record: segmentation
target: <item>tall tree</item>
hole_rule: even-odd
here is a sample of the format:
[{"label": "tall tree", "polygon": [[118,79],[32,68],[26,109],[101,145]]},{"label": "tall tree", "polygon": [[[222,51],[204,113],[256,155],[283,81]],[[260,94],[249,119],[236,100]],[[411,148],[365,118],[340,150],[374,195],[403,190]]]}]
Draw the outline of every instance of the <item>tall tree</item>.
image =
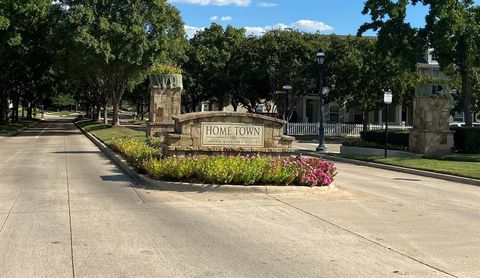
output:
[{"label": "tall tree", "polygon": [[45,0],[29,0],[25,1],[15,0],[4,0],[0,2],[0,58],[0,67],[2,70],[0,72],[0,125],[4,125],[7,120],[8,95],[18,105],[19,94],[28,91],[27,95],[31,108],[31,103],[37,98],[39,90],[43,88],[50,70],[50,57],[49,36],[53,23],[49,16],[54,6],[51,1]]},{"label": "tall tree", "polygon": [[399,103],[403,100],[408,99],[414,91],[414,79],[415,75],[410,71],[405,71],[403,67],[394,59],[391,56],[378,54],[376,45],[377,40],[373,38],[353,37],[339,37],[333,36],[331,41],[327,69],[330,73],[328,79],[330,86],[330,97],[341,103],[347,103],[347,108],[356,108],[361,110],[363,118],[363,127],[365,131],[368,126],[368,117],[369,113],[382,108],[383,104],[383,91],[390,88],[395,94],[395,103]]},{"label": "tall tree", "polygon": [[[316,94],[317,84],[317,69],[316,54],[319,49],[326,49],[328,45],[328,38],[324,36],[306,34],[297,30],[288,30],[273,30],[268,32],[261,37],[261,54],[266,67],[266,71],[269,82],[270,94],[274,97],[277,108],[277,113],[286,120],[290,120],[300,100],[305,96],[309,94]],[[275,94],[276,91],[282,91],[285,85],[291,86],[293,90],[289,90],[288,95],[283,95]],[[287,98],[286,100],[281,98]]]},{"label": "tall tree", "polygon": [[[387,0],[383,1],[373,0],[367,0],[362,14],[370,14],[371,22],[365,24],[360,27],[359,34],[371,29],[378,32],[380,43],[384,50],[389,50],[401,56],[411,67],[422,56],[422,49],[428,48],[427,42],[435,49],[442,70],[454,64],[462,80],[461,88],[464,104],[465,121],[468,127],[472,125],[472,81],[473,67],[479,63],[478,44],[480,37],[480,22],[479,9],[473,0],[411,0],[399,1]],[[429,12],[426,18],[426,24],[424,28],[414,28],[406,22],[407,6],[421,4],[429,6]]]},{"label": "tall tree", "polygon": [[112,125],[119,125],[118,113],[121,100],[126,89],[144,81],[145,76],[153,64],[174,62],[181,56],[185,38],[183,24],[178,11],[164,0],[131,0],[127,1],[115,0],[63,0],[65,11],[68,18],[68,23],[71,28],[75,45],[83,49],[88,56],[94,57],[105,83],[106,87],[111,92],[113,108],[113,116]]},{"label": "tall tree", "polygon": [[264,101],[268,102],[271,98],[268,75],[267,74],[267,65],[261,51],[261,40],[257,37],[249,37],[244,40],[233,53],[233,60],[230,72],[232,76],[232,105],[236,108],[239,104],[252,113],[254,112],[258,104]]},{"label": "tall tree", "polygon": [[[231,101],[232,92],[235,88],[234,76],[232,74],[234,54],[238,49],[245,37],[245,30],[234,28],[228,25],[225,29],[220,25],[213,23],[210,27],[197,33],[190,41],[191,47],[189,53],[189,60],[186,66],[186,75],[199,84],[200,84],[204,94],[207,99],[215,101],[220,110]],[[188,86],[193,89],[195,87]]]}]

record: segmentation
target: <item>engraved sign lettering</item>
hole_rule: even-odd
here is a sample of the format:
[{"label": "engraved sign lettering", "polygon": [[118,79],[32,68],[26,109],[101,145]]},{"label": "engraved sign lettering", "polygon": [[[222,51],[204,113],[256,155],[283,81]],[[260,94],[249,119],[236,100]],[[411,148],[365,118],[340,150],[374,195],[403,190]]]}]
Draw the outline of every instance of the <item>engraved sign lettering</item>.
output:
[{"label": "engraved sign lettering", "polygon": [[202,146],[232,146],[255,147],[264,147],[264,125],[258,125],[239,123],[220,123],[204,122],[202,125]]}]

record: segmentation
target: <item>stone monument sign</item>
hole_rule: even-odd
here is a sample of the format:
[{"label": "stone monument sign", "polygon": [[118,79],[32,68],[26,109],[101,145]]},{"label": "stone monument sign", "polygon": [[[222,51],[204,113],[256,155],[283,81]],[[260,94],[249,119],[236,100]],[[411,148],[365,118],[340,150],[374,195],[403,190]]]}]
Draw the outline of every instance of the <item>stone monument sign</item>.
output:
[{"label": "stone monument sign", "polygon": [[293,153],[292,146],[294,138],[283,134],[283,128],[287,121],[258,114],[229,112],[204,112],[181,114],[182,75],[178,74],[150,74],[150,116],[148,124],[148,136],[161,136],[165,139],[162,145],[163,154],[167,156],[202,155],[220,155],[253,154],[289,155]]},{"label": "stone monument sign", "polygon": [[283,127],[286,122],[282,120],[257,114],[229,112],[199,112],[173,116],[175,123],[174,133],[166,134],[163,146],[163,151],[165,155],[175,155],[179,156],[190,155],[220,154],[224,155],[247,154],[258,154],[289,155],[293,153],[292,149],[293,137],[283,135]]}]

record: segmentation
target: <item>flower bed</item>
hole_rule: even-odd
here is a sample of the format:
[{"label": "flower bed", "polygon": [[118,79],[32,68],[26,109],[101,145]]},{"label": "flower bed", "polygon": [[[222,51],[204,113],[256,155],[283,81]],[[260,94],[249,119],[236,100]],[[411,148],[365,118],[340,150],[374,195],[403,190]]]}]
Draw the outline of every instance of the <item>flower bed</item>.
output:
[{"label": "flower bed", "polygon": [[252,157],[238,156],[184,157],[180,158],[172,157],[160,159],[158,151],[144,143],[133,139],[123,138],[115,138],[112,142],[112,147],[126,157],[127,161],[137,168],[155,179],[174,181],[195,181],[207,183],[225,184],[260,185],[274,185],[283,186],[287,185],[306,186],[327,186],[331,184],[336,173],[336,169],[333,162],[327,162],[317,158],[293,157],[280,158],[253,156]]}]

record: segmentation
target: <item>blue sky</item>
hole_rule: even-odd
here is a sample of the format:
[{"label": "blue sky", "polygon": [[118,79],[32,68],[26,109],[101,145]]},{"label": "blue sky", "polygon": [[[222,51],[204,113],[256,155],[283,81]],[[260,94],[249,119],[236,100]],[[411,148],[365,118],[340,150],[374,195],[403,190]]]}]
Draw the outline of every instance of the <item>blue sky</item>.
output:
[{"label": "blue sky", "polygon": [[[213,21],[225,26],[229,24],[236,27],[246,27],[249,34],[258,34],[271,28],[292,27],[308,32],[320,32],[326,34],[336,33],[340,35],[355,34],[359,26],[369,19],[361,14],[364,1],[360,0],[169,0],[170,3],[179,9],[186,26],[187,35],[191,36],[199,29],[209,26]],[[427,7],[422,6],[410,7],[408,21],[415,26],[423,26],[424,18],[427,11]]]}]

